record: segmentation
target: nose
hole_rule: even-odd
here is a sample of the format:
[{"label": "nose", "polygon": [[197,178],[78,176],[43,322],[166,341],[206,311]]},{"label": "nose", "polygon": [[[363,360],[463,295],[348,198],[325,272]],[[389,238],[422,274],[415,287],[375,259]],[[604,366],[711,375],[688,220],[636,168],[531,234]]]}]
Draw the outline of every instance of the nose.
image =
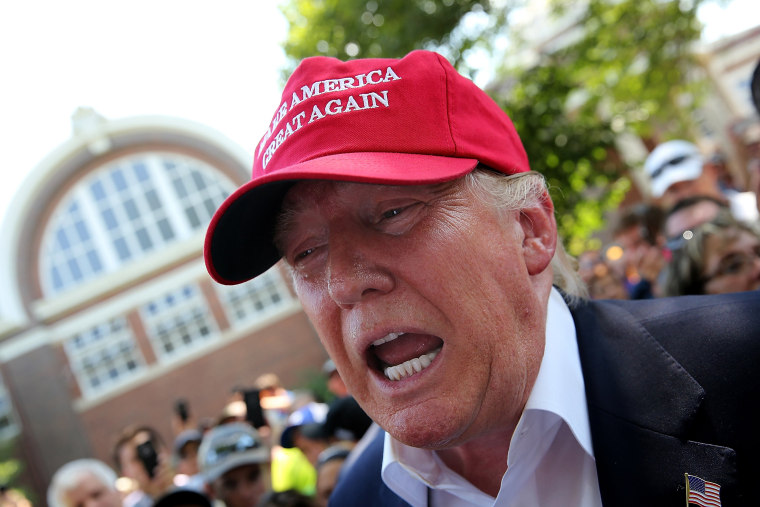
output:
[{"label": "nose", "polygon": [[395,285],[393,277],[382,261],[388,254],[393,255],[392,249],[387,245],[387,241],[372,239],[372,233],[343,229],[332,233],[329,242],[327,285],[331,299],[342,308],[349,308],[368,298],[387,293],[391,291]]}]

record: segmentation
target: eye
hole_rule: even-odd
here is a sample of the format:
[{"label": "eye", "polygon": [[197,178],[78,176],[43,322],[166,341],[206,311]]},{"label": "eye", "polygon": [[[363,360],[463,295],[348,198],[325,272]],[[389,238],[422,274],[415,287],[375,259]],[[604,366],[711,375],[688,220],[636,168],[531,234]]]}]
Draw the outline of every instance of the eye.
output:
[{"label": "eye", "polygon": [[315,249],[313,248],[309,248],[307,249],[302,251],[294,256],[294,260],[297,261],[301,260],[307,257],[313,253]]},{"label": "eye", "polygon": [[734,274],[738,273],[742,270],[744,263],[739,259],[735,259],[726,265],[722,271],[726,274]]},{"label": "eye", "polygon": [[423,203],[414,201],[414,202],[401,204],[390,207],[380,213],[376,223],[379,223],[388,220],[393,220],[403,215],[405,220],[406,219],[415,215],[414,211],[418,211],[423,208]]},{"label": "eye", "polygon": [[404,209],[405,208],[394,208],[387,211],[386,211],[381,215],[383,219],[389,219],[394,217],[402,213]]}]

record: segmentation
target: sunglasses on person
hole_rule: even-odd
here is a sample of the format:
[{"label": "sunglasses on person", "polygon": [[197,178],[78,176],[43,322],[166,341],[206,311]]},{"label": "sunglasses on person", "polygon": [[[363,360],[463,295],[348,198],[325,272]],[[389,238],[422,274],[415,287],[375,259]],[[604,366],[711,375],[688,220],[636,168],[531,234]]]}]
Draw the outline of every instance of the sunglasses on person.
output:
[{"label": "sunglasses on person", "polygon": [[717,268],[710,274],[703,277],[703,282],[706,283],[719,277],[745,275],[753,268],[760,256],[760,245],[757,245],[751,252],[735,252],[730,254],[721,260]]}]

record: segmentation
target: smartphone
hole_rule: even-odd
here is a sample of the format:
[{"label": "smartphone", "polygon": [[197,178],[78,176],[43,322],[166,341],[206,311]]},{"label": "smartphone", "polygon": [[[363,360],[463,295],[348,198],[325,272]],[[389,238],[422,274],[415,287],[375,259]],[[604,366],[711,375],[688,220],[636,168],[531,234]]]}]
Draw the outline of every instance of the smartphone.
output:
[{"label": "smartphone", "polygon": [[144,467],[148,475],[152,479],[155,475],[155,470],[158,464],[158,456],[154,446],[151,440],[147,440],[147,441],[137,445],[136,452],[137,450],[137,455]]},{"label": "smartphone", "polygon": [[175,401],[175,410],[178,416],[183,423],[187,422],[189,418],[189,409],[187,401],[184,399],[179,399]]},{"label": "smartphone", "polygon": [[260,400],[260,390],[243,390],[243,396],[246,407],[246,419],[253,427],[257,429],[267,425],[261,405]]}]

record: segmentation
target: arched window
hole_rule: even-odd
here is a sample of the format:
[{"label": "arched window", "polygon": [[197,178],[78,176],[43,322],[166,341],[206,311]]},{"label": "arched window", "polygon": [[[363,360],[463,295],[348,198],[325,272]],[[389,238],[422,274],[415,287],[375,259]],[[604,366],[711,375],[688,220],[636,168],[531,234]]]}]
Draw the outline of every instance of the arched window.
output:
[{"label": "arched window", "polygon": [[152,152],[127,156],[110,162],[94,171],[77,183],[67,194],[55,210],[43,236],[40,264],[40,278],[45,296],[56,295],[104,273],[115,271],[127,263],[140,258],[172,242],[190,237],[197,231],[206,227],[214,211],[236,186],[232,182],[206,163],[193,157],[167,152]]}]

